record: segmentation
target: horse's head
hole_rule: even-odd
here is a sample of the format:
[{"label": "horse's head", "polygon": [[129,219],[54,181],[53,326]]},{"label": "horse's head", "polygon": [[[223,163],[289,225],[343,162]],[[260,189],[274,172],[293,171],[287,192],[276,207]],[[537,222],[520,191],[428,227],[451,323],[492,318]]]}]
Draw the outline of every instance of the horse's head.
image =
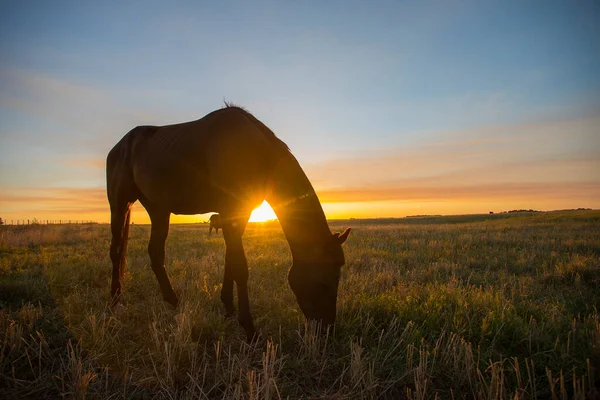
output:
[{"label": "horse's head", "polygon": [[350,227],[341,234],[337,233],[333,234],[330,239],[319,248],[307,249],[307,254],[300,260],[295,260],[289,272],[288,281],[297,299],[299,306],[307,319],[320,322],[324,325],[330,325],[335,323],[337,294],[341,268],[345,261],[344,254],[341,246],[346,240],[350,232]]}]

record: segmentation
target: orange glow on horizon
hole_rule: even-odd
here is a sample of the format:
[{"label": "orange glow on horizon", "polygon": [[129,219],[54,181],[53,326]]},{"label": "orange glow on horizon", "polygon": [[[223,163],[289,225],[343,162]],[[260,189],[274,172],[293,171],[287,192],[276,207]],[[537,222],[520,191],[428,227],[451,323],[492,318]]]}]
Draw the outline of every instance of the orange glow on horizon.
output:
[{"label": "orange glow on horizon", "polygon": [[[327,219],[404,217],[412,215],[439,214],[445,215],[472,214],[507,211],[515,209],[534,209],[543,211],[578,208],[600,209],[600,193],[597,185],[586,182],[548,183],[531,184],[494,184],[443,186],[408,185],[396,187],[351,187],[334,190],[324,189],[317,191]],[[13,188],[0,194],[0,217],[8,223],[13,223],[36,220],[43,223],[47,221],[92,221],[104,223],[110,222],[110,211],[104,187],[90,188]],[[265,202],[251,214],[250,222],[261,222],[277,218],[270,206]],[[209,215],[178,215],[172,214],[171,223],[207,223]],[[137,201],[132,208],[132,222],[147,225],[150,221],[146,211]]]}]

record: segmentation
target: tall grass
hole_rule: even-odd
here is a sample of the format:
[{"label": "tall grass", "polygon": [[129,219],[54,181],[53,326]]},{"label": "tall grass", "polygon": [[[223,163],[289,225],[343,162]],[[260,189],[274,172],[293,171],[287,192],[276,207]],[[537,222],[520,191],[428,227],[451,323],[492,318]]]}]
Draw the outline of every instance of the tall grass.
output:
[{"label": "tall grass", "polygon": [[251,270],[249,284],[253,315],[262,339],[249,345],[235,319],[225,319],[219,297],[224,261],[223,237],[207,236],[206,225],[173,225],[167,245],[167,270],[182,302],[176,311],[163,302],[146,253],[149,226],[132,225],[129,249],[129,268],[125,277],[125,307],[117,312],[107,309],[111,267],[108,256],[109,226],[56,226],[2,227],[0,242],[0,397],[134,398],[228,398],[245,399],[312,398],[480,398],[484,399],[545,398],[598,398],[600,382],[600,211],[512,215],[506,218],[452,221],[444,218],[381,224],[357,225],[345,247],[346,257],[338,300],[338,319],[334,330],[326,331],[305,322],[286,281],[291,257],[279,225],[249,225],[244,242]]}]

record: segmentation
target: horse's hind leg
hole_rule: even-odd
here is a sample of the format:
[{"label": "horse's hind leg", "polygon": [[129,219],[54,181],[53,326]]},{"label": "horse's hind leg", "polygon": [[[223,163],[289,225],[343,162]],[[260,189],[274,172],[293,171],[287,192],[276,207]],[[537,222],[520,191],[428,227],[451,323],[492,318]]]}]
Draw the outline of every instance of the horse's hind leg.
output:
[{"label": "horse's hind leg", "polygon": [[113,306],[120,302],[122,293],[122,282],[126,268],[126,254],[129,230],[131,206],[135,199],[131,194],[123,190],[119,190],[110,194],[109,199],[111,214],[111,230],[112,236],[110,250],[110,256],[113,267],[112,272],[111,295],[111,305]]},{"label": "horse's hind leg", "polygon": [[151,267],[158,281],[164,300],[171,304],[174,308],[178,306],[178,299],[172,287],[165,268],[165,258],[166,252],[165,245],[168,234],[169,228],[170,213],[166,211],[147,209],[151,220],[151,233],[148,250],[151,261]]}]

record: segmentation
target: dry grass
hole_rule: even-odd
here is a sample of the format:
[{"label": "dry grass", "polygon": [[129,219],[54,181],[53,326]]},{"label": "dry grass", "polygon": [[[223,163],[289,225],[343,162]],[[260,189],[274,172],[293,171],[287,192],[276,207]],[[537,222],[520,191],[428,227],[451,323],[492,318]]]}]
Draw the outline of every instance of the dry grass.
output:
[{"label": "dry grass", "polygon": [[149,227],[132,225],[124,309],[116,314],[107,309],[110,273],[108,226],[60,226],[0,227],[0,398],[214,398],[259,399],[298,398],[479,398],[483,399],[570,398],[598,398],[600,358],[600,212],[586,211],[480,218],[429,218],[376,225],[357,222],[346,246],[346,259],[338,302],[338,320],[334,331],[319,333],[319,327],[305,324],[285,277],[292,259],[279,226],[250,225],[244,239],[250,267],[250,296],[261,341],[248,345],[236,320],[225,320],[219,298],[225,246],[221,237],[207,237],[207,225],[173,225],[168,243],[167,266],[173,285],[183,301],[176,312],[163,303],[146,252]]}]

